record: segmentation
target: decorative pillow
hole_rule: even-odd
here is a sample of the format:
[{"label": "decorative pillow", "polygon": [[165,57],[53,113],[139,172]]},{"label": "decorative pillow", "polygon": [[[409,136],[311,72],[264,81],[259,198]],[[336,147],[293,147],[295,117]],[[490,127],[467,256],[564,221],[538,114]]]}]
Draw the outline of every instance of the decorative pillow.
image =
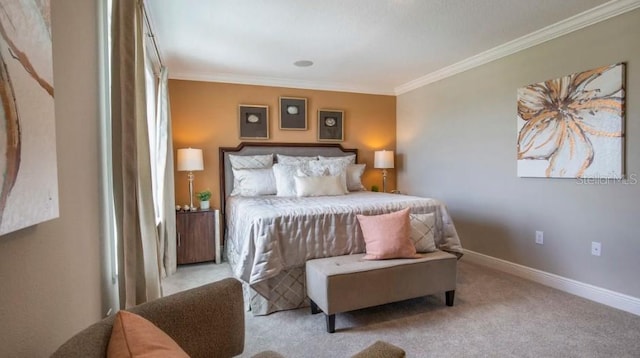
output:
[{"label": "decorative pillow", "polygon": [[319,161],[320,160],[339,160],[347,162],[347,164],[355,164],[356,160],[356,156],[355,154],[351,154],[351,155],[332,157],[318,156]]},{"label": "decorative pillow", "polygon": [[294,178],[298,170],[301,166],[301,164],[287,164],[275,163],[272,168],[275,179],[276,187],[276,196],[296,196],[296,190]]},{"label": "decorative pillow", "polygon": [[419,257],[413,244],[409,237],[410,230],[409,215],[409,208],[392,213],[372,216],[357,215],[357,219],[360,225],[366,245],[366,251],[365,260],[372,260],[402,258],[414,258]]},{"label": "decorative pillow", "polygon": [[302,168],[303,171],[306,171],[307,176],[316,176],[323,175],[340,176],[343,184],[344,193],[346,194],[348,192],[347,181],[347,169],[348,165],[346,161],[340,160],[324,160],[320,161],[313,161],[306,163],[306,167]]},{"label": "decorative pillow", "polygon": [[328,169],[322,170],[309,170],[308,166],[304,165],[305,166],[299,166],[297,170],[296,175],[302,177],[327,176],[330,175]]},{"label": "decorative pillow", "polygon": [[332,196],[343,195],[345,194],[341,176],[315,176],[305,177],[295,176],[294,178],[297,197],[318,196]]},{"label": "decorative pillow", "polygon": [[277,192],[276,182],[272,168],[266,168],[264,169],[232,169],[233,171],[235,182],[233,191],[230,195],[250,196],[273,195]]},{"label": "decorative pillow", "polygon": [[[257,155],[233,155],[229,154],[229,159],[232,169],[253,169],[270,168],[273,164],[273,154]],[[238,195],[236,189],[239,185],[237,179],[234,174],[233,188],[231,196]]]},{"label": "decorative pillow", "polygon": [[292,156],[280,154],[276,154],[277,160],[278,163],[283,164],[294,164],[302,162],[316,161],[319,158],[316,156]]},{"label": "decorative pillow", "polygon": [[346,174],[347,187],[349,191],[360,191],[365,190],[365,188],[361,181],[362,176],[366,167],[366,164],[348,164]]},{"label": "decorative pillow", "polygon": [[188,354],[182,350],[176,342],[169,336],[152,323],[140,316],[127,311],[119,311],[116,315],[113,325],[111,337],[107,349],[107,357],[121,358],[132,357],[151,357],[188,358]]},{"label": "decorative pillow", "polygon": [[428,214],[410,214],[410,238],[414,245],[417,252],[421,253],[437,251],[434,235],[435,225],[435,213],[430,213]]},{"label": "decorative pillow", "polygon": [[229,160],[233,169],[247,169],[270,168],[273,164],[273,154],[268,154],[264,155],[229,155]]}]

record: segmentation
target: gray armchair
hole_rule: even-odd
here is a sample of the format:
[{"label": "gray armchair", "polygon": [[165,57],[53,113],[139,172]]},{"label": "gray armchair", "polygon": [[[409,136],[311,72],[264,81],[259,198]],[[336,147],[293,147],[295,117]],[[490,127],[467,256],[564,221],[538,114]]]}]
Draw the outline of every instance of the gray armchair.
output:
[{"label": "gray armchair", "polygon": [[[152,301],[135,307],[128,310],[149,320],[172,338],[191,357],[231,357],[241,354],[244,348],[245,326],[242,284],[236,279],[228,278],[223,280]],[[76,357],[89,358],[101,358],[106,356],[107,348],[110,339],[114,317],[112,316],[90,326],[72,337],[53,353],[52,358],[72,358]],[[405,356],[405,352],[401,349],[385,342],[379,341],[354,356],[354,358],[400,358]],[[254,356],[254,358],[282,358],[283,356],[275,352],[265,351]]]},{"label": "gray armchair", "polygon": [[[244,339],[245,325],[241,283],[234,279],[229,278],[152,301],[135,307],[128,310],[149,320],[175,340],[182,349],[192,357],[230,357],[241,354],[244,348]],[[113,316],[92,325],[65,342],[51,357],[105,357],[112,329]]]}]

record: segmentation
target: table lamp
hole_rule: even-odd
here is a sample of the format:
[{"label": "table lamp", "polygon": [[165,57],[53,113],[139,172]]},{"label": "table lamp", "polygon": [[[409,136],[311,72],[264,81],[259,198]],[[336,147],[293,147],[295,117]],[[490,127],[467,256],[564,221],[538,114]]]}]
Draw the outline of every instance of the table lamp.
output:
[{"label": "table lamp", "polygon": [[387,169],[394,168],[394,152],[392,151],[380,150],[382,151],[375,151],[374,155],[374,168],[382,169],[383,181],[383,192],[386,192]]},{"label": "table lamp", "polygon": [[203,162],[203,155],[201,149],[188,148],[178,149],[177,154],[177,171],[188,171],[189,190],[190,208],[193,211],[193,184],[194,176],[193,171],[201,171],[204,169]]}]

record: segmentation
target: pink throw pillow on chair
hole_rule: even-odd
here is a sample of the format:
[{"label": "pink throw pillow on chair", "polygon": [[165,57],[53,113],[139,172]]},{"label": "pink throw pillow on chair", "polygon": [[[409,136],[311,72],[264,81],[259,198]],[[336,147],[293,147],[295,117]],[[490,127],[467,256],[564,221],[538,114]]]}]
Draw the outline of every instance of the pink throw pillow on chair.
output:
[{"label": "pink throw pillow on chair", "polygon": [[366,246],[366,251],[365,260],[373,260],[403,258],[415,258],[420,256],[416,254],[416,249],[410,238],[410,226],[409,211],[411,209],[407,208],[393,213],[371,216],[357,215],[357,219],[360,225],[364,238]]}]

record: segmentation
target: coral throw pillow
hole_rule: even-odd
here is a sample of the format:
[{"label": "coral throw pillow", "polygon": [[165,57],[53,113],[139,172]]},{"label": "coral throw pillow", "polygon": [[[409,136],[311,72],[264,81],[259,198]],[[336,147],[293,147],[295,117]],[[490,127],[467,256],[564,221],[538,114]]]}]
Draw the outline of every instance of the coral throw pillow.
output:
[{"label": "coral throw pillow", "polygon": [[175,341],[160,329],[150,322],[142,317],[133,313],[126,311],[119,311],[116,316],[113,325],[112,332],[107,351],[107,358],[150,357],[185,358],[189,357],[179,346]]},{"label": "coral throw pillow", "polygon": [[372,216],[357,215],[357,219],[362,230],[366,246],[366,254],[363,259],[370,260],[374,260],[400,258],[414,258],[418,257],[414,244],[410,239],[410,232],[409,207],[403,210],[387,214]]}]

